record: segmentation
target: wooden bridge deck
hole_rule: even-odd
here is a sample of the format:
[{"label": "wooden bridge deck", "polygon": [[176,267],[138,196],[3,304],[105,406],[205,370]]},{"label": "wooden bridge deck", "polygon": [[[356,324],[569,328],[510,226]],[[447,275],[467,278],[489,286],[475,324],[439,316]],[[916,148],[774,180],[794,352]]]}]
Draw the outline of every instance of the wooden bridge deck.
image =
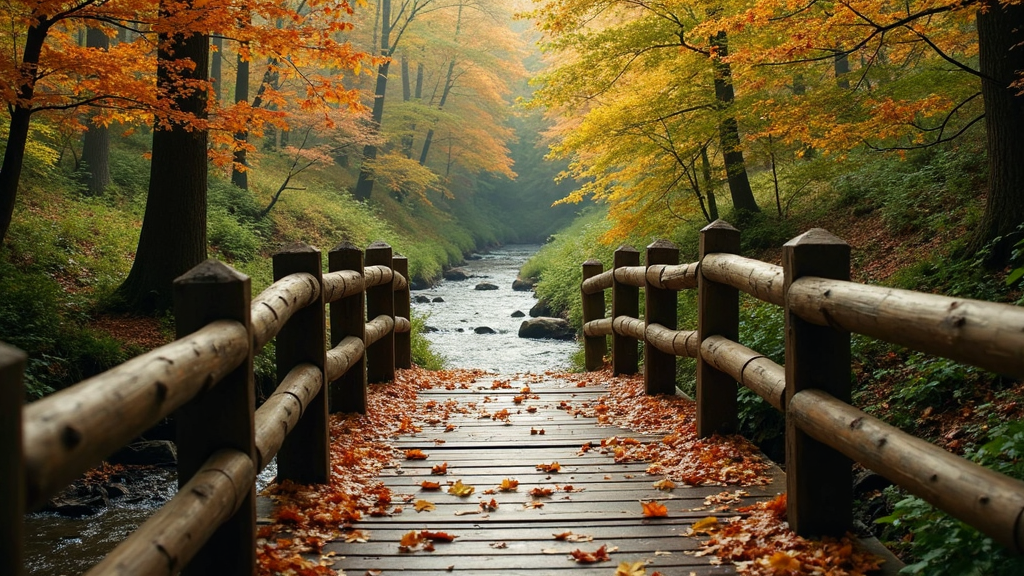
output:
[{"label": "wooden bridge deck", "polygon": [[[422,460],[400,460],[400,467],[387,469],[382,480],[394,492],[394,501],[407,500],[402,513],[384,517],[367,517],[354,527],[371,533],[367,542],[330,542],[323,551],[336,554],[334,568],[349,574],[464,574],[496,575],[539,574],[612,574],[620,562],[648,561],[647,573],[694,575],[735,574],[731,566],[713,566],[713,557],[698,557],[699,538],[682,536],[696,520],[713,514],[703,500],[726,489],[720,486],[694,488],[681,486],[670,492],[660,491],[651,484],[660,478],[645,474],[647,463],[616,463],[612,455],[600,452],[601,440],[617,435],[647,442],[661,441],[662,435],[643,435],[617,427],[600,425],[592,418],[574,416],[559,408],[561,402],[595,402],[608,391],[602,386],[577,387],[563,380],[547,379],[529,383],[533,397],[517,406],[513,399],[527,383],[513,380],[511,389],[429,390],[419,393],[419,403],[435,402],[437,412],[446,407],[447,418],[418,422],[422,432],[392,439],[399,450],[420,449],[430,456]],[[400,552],[399,543],[405,533],[424,530],[449,533],[457,537],[452,543],[435,542],[433,551]],[[738,507],[784,492],[783,476],[777,470],[772,485],[745,488],[749,495]],[[574,550],[593,552],[603,545],[610,551],[610,561],[580,565],[569,555]],[[666,518],[644,518],[640,502],[652,500],[663,502],[670,512]],[[447,492],[447,484],[457,481],[476,488],[474,494],[461,498]],[[496,489],[505,477],[520,481],[516,491],[503,492]],[[495,415],[505,408],[511,413],[508,422],[480,416],[483,410]],[[414,502],[426,499],[437,507],[433,511],[414,512]],[[553,535],[568,532],[584,537],[582,542],[558,541]],[[533,497],[528,493],[535,487],[556,489],[550,497]],[[538,464],[560,463],[560,473],[548,473],[537,469]],[[424,491],[419,484],[425,481],[441,482],[442,491]],[[494,511],[482,511],[479,502],[493,499],[499,504]],[[431,474],[432,466],[448,463],[446,476]],[[595,448],[581,455],[581,447],[589,442]],[[471,410],[453,410],[453,401]],[[532,502],[542,503],[543,507],[528,507]]]}]

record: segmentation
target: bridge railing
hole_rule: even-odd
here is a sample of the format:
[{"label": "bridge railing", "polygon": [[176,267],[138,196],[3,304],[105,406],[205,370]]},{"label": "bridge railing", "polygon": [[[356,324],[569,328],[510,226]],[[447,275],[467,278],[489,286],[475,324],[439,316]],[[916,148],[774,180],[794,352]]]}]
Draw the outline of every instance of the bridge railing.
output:
[{"label": "bridge railing", "polygon": [[[587,370],[601,368],[608,335],[612,336],[612,370],[617,374],[637,373],[637,341],[644,343],[645,389],[648,394],[675,393],[675,356],[697,359],[697,432],[703,437],[737,431],[737,383],[750,388],[786,416],[786,457],[789,524],[801,535],[839,535],[852,528],[852,459],[983,532],[1017,553],[1024,552],[1024,482],[996,473],[898,429],[851,406],[851,363],[850,336],[853,332],[1019,378],[1024,377],[1024,309],[1016,306],[860,284],[850,281],[850,247],[823,229],[814,229],[784,244],[782,267],[739,256],[740,232],[721,220],[701,230],[699,262],[679,265],[677,248],[662,240],[648,246],[646,266],[640,266],[638,251],[626,245],[615,252],[613,270],[604,271],[600,261],[583,263],[582,299]],[[785,309],[785,367],[739,343],[739,290]],[[695,331],[676,329],[676,290],[697,288],[698,324]],[[605,318],[604,289],[612,289],[612,318]],[[638,290],[645,290],[646,318],[639,318]]]},{"label": "bridge railing", "polygon": [[[366,383],[393,380],[396,367],[410,368],[408,260],[393,256],[391,247],[377,241],[364,252],[348,243],[329,252],[329,271],[324,275],[320,251],[301,243],[288,246],[273,256],[274,284],[252,299],[249,278],[216,260],[207,260],[173,283],[177,340],[57,393],[24,406],[23,372],[26,360],[24,353],[0,343],[0,490],[8,503],[0,511],[0,574],[23,573],[23,513],[38,508],[77,477],[171,414],[177,423],[178,493],[87,574],[252,574],[255,569],[255,477],[276,455],[278,480],[325,484],[330,478],[328,411],[366,411]],[[255,411],[252,358],[275,337],[278,389]],[[327,346],[326,306],[330,304],[331,346]]]}]

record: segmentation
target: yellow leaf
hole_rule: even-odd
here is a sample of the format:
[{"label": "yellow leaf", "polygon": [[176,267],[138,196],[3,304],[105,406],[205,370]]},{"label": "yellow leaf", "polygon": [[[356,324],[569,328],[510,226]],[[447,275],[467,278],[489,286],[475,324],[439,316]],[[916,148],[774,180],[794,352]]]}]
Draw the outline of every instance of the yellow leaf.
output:
[{"label": "yellow leaf", "polygon": [[801,570],[802,566],[800,562],[795,558],[791,556],[784,551],[778,551],[769,558],[769,563],[773,570],[778,574],[783,574],[789,572],[797,572]]},{"label": "yellow leaf", "polygon": [[653,483],[653,487],[657,489],[666,491],[670,491],[676,488],[676,484],[667,478],[666,478]]},{"label": "yellow leaf", "polygon": [[474,493],[475,487],[463,484],[461,480],[457,480],[453,485],[449,487],[448,492],[449,493],[459,497],[463,497],[468,496]]},{"label": "yellow leaf", "polygon": [[514,491],[518,488],[519,481],[514,479],[504,478],[498,489],[504,492]]},{"label": "yellow leaf", "polygon": [[711,534],[715,532],[719,529],[719,526],[717,517],[710,516],[695,522],[691,527],[692,534]]},{"label": "yellow leaf", "polygon": [[414,508],[417,512],[428,511],[434,511],[437,507],[431,502],[426,500],[417,500],[414,504]]},{"label": "yellow leaf", "polygon": [[621,562],[618,567],[615,576],[646,576],[646,561],[639,561],[633,563],[625,562]]}]

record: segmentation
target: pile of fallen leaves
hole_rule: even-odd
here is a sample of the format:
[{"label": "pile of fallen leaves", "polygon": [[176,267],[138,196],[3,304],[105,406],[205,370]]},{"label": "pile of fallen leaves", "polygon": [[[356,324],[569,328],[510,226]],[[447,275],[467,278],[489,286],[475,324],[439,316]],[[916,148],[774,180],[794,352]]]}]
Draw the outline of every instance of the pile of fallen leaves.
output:
[{"label": "pile of fallen leaves", "polygon": [[337,575],[327,558],[317,562],[303,558],[302,554],[320,554],[324,543],[350,532],[358,538],[358,531],[351,530],[352,524],[365,515],[383,515],[400,512],[401,508],[393,505],[391,491],[376,479],[383,468],[393,464],[395,451],[388,439],[408,430],[413,420],[426,418],[428,409],[416,403],[417,390],[436,386],[466,387],[483,373],[471,371],[430,371],[415,368],[398,372],[394,383],[369,388],[367,415],[331,415],[331,484],[306,486],[286,482],[272,485],[263,493],[277,500],[272,524],[262,526],[258,533],[257,558],[259,573],[267,576],[280,573],[307,576]]},{"label": "pile of fallen leaves", "polygon": [[741,436],[714,436],[710,438],[698,438],[696,431],[696,404],[691,400],[677,396],[645,396],[642,376],[624,377],[612,377],[608,371],[583,374],[563,374],[558,377],[584,386],[600,380],[608,385],[609,394],[600,398],[597,404],[583,403],[571,409],[570,413],[596,418],[602,424],[612,424],[643,433],[656,433],[666,435],[661,443],[642,443],[625,439],[608,439],[602,448],[610,448],[617,462],[638,461],[649,462],[648,474],[665,476],[692,486],[721,484],[732,485],[763,485],[771,482],[768,473],[770,467],[756,446]]},{"label": "pile of fallen leaves", "polygon": [[851,535],[838,539],[808,540],[796,535],[786,521],[786,496],[782,495],[772,500],[737,509],[746,516],[737,517],[722,525],[713,516],[699,521],[691,529],[692,534],[711,534],[710,540],[704,544],[699,556],[714,554],[722,560],[734,563],[740,573],[761,576],[794,576],[827,574],[831,576],[861,576],[878,569],[882,559],[859,548]]}]

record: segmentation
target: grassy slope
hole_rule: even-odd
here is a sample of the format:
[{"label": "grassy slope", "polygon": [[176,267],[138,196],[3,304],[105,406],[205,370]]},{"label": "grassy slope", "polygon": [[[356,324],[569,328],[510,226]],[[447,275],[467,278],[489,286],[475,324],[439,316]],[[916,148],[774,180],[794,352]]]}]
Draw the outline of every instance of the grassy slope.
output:
[{"label": "grassy slope", "polygon": [[[774,186],[767,171],[752,175],[761,207],[772,208],[757,220],[741,225],[745,255],[779,264],[783,242],[810,227],[824,227],[852,246],[854,278],[859,281],[972,298],[1019,303],[1020,289],[1004,283],[1006,272],[985,270],[978,257],[963,254],[968,235],[979,219],[984,193],[984,152],[980,143],[967,141],[956,147],[913,153],[903,160],[870,154],[854,156],[841,166],[831,166],[839,175],[825,180],[823,161],[789,168],[782,183],[784,219],[775,214]],[[855,336],[855,404],[893,424],[1016,477],[1024,478],[1024,465],[1018,455],[1024,452],[1024,385],[979,370]],[[1024,565],[977,533],[897,490],[862,492],[860,514],[866,522],[885,517],[874,529],[914,564],[913,573],[944,574],[1019,574]],[[596,257],[609,266],[613,247],[596,241],[610,227],[599,211],[580,218],[526,265],[522,273],[541,277],[536,291],[578,325],[580,318],[578,288],[581,261]],[[741,305],[741,341],[782,364],[784,354],[781,310],[744,296]],[[741,392],[742,431],[774,457],[783,458],[781,416],[750,392]],[[663,235],[680,245],[682,262],[696,260],[700,221],[682,221]],[[679,327],[695,327],[696,315],[692,293],[680,293]],[[679,387],[693,393],[693,362],[679,360]],[[628,237],[617,240],[642,248],[651,238]]]},{"label": "grassy slope", "polygon": [[[128,318],[105,313],[110,297],[130,269],[144,207],[148,169],[146,137],[136,136],[118,144],[112,151],[113,185],[102,198],[84,198],[73,176],[42,143],[29,158],[12,227],[0,255],[0,339],[29,352],[28,388],[32,397],[74,383],[167,340],[171,319]],[[327,251],[344,240],[362,246],[381,239],[409,258],[412,278],[428,281],[439,278],[443,266],[458,262],[473,249],[503,240],[500,229],[491,230],[475,222],[471,229],[439,207],[410,202],[400,203],[379,189],[370,205],[357,204],[343,189],[351,174],[335,166],[304,172],[289,184],[302,189],[286,191],[267,219],[257,217],[286,176],[290,158],[265,154],[250,175],[251,193],[242,192],[211,171],[208,231],[211,257],[218,257],[252,277],[256,293],[273,281],[269,255],[282,243],[303,241]],[[273,378],[268,353],[256,361],[258,377]],[[471,207],[464,209],[464,218],[482,217]],[[422,345],[420,363],[433,362]]]}]

